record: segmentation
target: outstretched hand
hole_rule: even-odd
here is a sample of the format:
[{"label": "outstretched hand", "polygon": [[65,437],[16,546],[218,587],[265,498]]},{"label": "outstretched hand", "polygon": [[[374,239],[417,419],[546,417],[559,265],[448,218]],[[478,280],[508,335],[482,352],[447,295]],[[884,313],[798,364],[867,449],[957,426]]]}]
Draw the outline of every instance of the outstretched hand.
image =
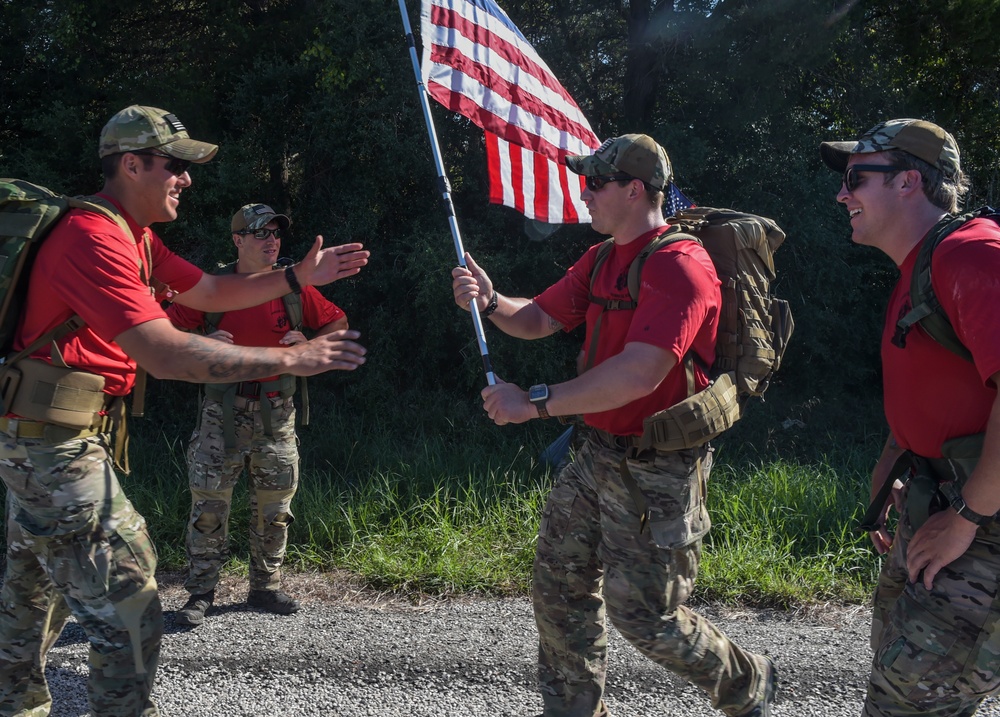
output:
[{"label": "outstretched hand", "polygon": [[323,240],[322,236],[317,236],[312,247],[302,260],[296,265],[294,271],[301,285],[321,286],[357,274],[367,264],[370,254],[361,243],[350,243],[322,249]]},{"label": "outstretched hand", "polygon": [[288,351],[292,361],[288,372],[300,376],[309,376],[331,370],[354,370],[365,363],[367,350],[353,340],[360,337],[360,332],[353,330],[341,330],[315,337],[311,340],[291,346]]}]

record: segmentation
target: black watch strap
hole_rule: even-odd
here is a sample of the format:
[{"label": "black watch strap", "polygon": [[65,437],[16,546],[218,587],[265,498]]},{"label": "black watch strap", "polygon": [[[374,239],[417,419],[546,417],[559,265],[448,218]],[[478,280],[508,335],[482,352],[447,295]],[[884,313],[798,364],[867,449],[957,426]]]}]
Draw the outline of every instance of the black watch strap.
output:
[{"label": "black watch strap", "polygon": [[966,504],[960,493],[951,499],[951,507],[963,518],[979,526],[983,526],[993,521],[996,517],[981,514],[974,511]]},{"label": "black watch strap", "polygon": [[486,308],[481,312],[481,316],[485,318],[490,316],[497,310],[498,304],[498,295],[495,289],[494,290],[488,304]]},{"label": "black watch strap", "polygon": [[294,266],[287,266],[284,271],[285,278],[291,290],[296,294],[301,294],[302,288],[298,281],[294,271]]}]

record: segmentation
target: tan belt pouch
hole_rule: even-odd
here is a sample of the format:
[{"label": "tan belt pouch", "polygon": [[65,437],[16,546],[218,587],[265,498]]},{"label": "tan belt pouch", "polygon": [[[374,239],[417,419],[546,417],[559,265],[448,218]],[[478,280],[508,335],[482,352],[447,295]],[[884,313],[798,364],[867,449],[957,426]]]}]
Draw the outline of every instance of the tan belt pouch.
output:
[{"label": "tan belt pouch", "polygon": [[741,407],[735,380],[735,372],[727,372],[715,379],[709,386],[670,408],[656,413],[644,420],[644,431],[638,447],[640,451],[651,448],[661,451],[674,451],[694,448],[702,445],[731,427],[741,416]]},{"label": "tan belt pouch", "polygon": [[45,361],[34,359],[23,359],[4,371],[3,381],[0,385],[6,410],[24,418],[51,423],[73,429],[86,429],[99,425],[103,419],[99,412],[104,410],[109,398],[103,391],[105,383],[104,377],[76,369],[54,366]]}]

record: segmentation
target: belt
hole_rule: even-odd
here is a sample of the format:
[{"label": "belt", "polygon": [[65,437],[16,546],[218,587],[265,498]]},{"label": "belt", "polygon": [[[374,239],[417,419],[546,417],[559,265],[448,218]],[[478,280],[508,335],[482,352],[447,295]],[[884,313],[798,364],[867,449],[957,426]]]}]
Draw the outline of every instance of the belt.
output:
[{"label": "belt", "polygon": [[603,445],[608,448],[616,449],[622,451],[626,451],[639,445],[641,437],[633,435],[622,435],[612,434],[599,428],[590,427],[591,434]]},{"label": "belt", "polygon": [[100,428],[77,429],[69,428],[50,423],[19,418],[7,417],[0,417],[0,432],[5,434],[12,438],[27,438],[43,440],[53,443],[59,443],[71,440],[93,436],[106,432]]},{"label": "belt", "polygon": [[[237,395],[233,397],[233,408],[245,411],[256,411],[261,409],[261,399],[254,397],[249,397],[242,395]],[[291,397],[281,398],[282,397],[266,398],[271,408],[277,408],[282,406],[291,401]],[[220,400],[215,402],[222,403]],[[214,401],[216,399],[208,398]]]}]

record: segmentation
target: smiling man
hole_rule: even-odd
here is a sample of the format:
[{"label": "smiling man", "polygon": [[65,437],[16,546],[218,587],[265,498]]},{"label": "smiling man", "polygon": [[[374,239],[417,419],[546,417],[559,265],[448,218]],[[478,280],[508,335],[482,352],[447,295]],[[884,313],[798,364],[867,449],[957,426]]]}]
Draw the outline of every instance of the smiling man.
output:
[{"label": "smiling man", "polygon": [[[981,700],[1000,691],[1000,521],[1000,402],[997,389],[1000,378],[1000,226],[986,215],[957,222],[954,215],[970,184],[960,168],[959,148],[953,136],[932,122],[897,118],[874,126],[857,140],[821,143],[820,152],[827,166],[844,175],[837,199],[848,211],[854,242],[879,248],[899,266],[899,279],[889,300],[882,337],[884,404],[890,434],[872,475],[871,539],[879,554],[886,554],[874,599],[872,645],[875,653],[863,713],[864,717],[965,716],[974,714]],[[910,293],[913,279],[919,287],[925,276],[941,307],[929,313],[950,324],[968,359],[938,341],[920,321],[921,293]],[[893,505],[901,511],[896,533],[891,536],[884,522]],[[890,487],[896,500],[887,500]]]},{"label": "smiling man", "polygon": [[467,311],[474,300],[480,313],[506,333],[524,339],[542,338],[585,324],[585,370],[578,377],[550,386],[541,383],[526,390],[503,381],[483,389],[484,408],[498,425],[582,414],[589,431],[584,446],[557,478],[543,510],[534,563],[533,602],[539,637],[539,684],[546,717],[604,717],[609,714],[603,699],[607,661],[606,613],[624,637],[651,660],[705,690],[715,706],[729,716],[768,717],[776,690],[775,668],[769,658],[742,650],[711,622],[683,604],[693,590],[703,538],[711,526],[704,502],[713,455],[708,444],[679,451],[637,450],[647,417],[676,404],[709,384],[703,367],[713,364],[721,300],[720,283],[711,257],[694,238],[675,241],[651,253],[643,267],[638,302],[631,302],[627,278],[632,261],[655,239],[670,229],[663,215],[664,190],[673,177],[666,151],[647,135],[629,134],[605,141],[592,156],[568,156],[567,167],[586,178],[582,194],[596,231],[613,237],[613,246],[590,284],[602,243],[594,244],[557,283],[532,299],[500,296],[484,271],[467,255],[467,267],[452,270],[454,301]]},{"label": "smiling man", "polygon": [[[299,460],[293,399],[296,378],[289,374],[260,377],[252,381],[205,384],[200,422],[190,441],[187,457],[192,504],[187,541],[189,575],[185,585],[191,597],[174,618],[179,625],[200,626],[214,601],[216,587],[229,552],[229,521],[234,487],[246,467],[250,484],[250,566],[248,604],[266,611],[286,615],[299,611],[299,602],[281,590],[281,568],[287,545],[288,529],[294,518],[289,506],[298,486]],[[240,346],[290,347],[306,341],[304,329],[320,335],[349,329],[346,314],[311,286],[248,309],[220,314],[207,314],[175,303],[167,311],[172,322],[181,329],[199,330],[209,337]],[[231,220],[232,239],[237,251],[238,261],[221,269],[225,273],[249,274],[282,269],[278,262],[283,233],[290,225],[290,219],[267,205],[256,203],[243,206]]]},{"label": "smiling man", "polygon": [[[113,115],[102,131],[98,147],[105,186],[94,199],[108,211],[70,210],[41,245],[30,275],[25,309],[14,340],[14,350],[26,350],[30,357],[14,363],[21,380],[4,398],[9,412],[0,419],[0,473],[7,490],[6,570],[0,600],[0,715],[48,715],[53,702],[45,678],[46,657],[71,613],[85,632],[90,646],[89,705],[92,714],[104,717],[150,717],[159,713],[151,698],[164,624],[155,578],[156,554],[145,521],[123,493],[115,472],[111,432],[124,437],[124,400],[136,382],[137,364],[158,377],[202,382],[210,380],[242,381],[275,374],[311,375],[332,369],[353,370],[366,361],[355,331],[338,331],[284,348],[243,348],[173,328],[159,302],[166,299],[206,311],[236,310],[278,297],[300,286],[320,285],[358,273],[369,255],[358,243],[323,249],[320,236],[302,262],[280,272],[211,276],[169,251],[149,225],[175,220],[185,191],[192,186],[190,167],[213,159],[219,147],[192,139],[175,114],[153,107],[133,105]],[[71,330],[57,339],[52,330],[65,325]]]}]

